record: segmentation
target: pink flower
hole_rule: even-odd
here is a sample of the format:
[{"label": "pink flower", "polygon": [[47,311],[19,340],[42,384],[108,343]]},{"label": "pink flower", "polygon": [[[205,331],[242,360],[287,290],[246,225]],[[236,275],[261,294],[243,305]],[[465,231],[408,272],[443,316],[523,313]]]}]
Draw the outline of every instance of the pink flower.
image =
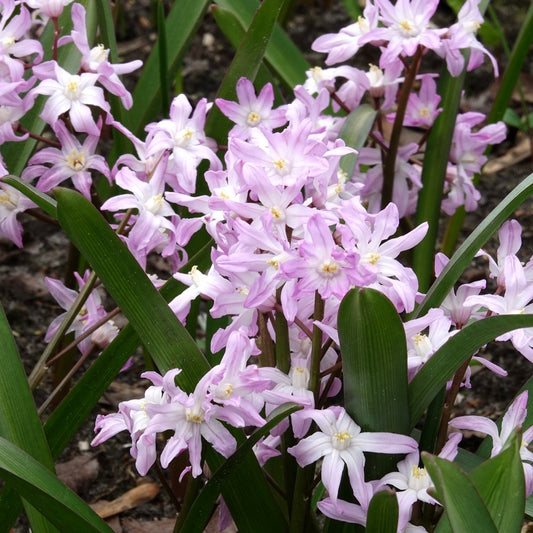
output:
[{"label": "pink flower", "polygon": [[340,299],[347,293],[351,286],[356,285],[360,286],[365,285],[370,274],[363,269],[363,274],[359,272],[357,255],[353,252],[348,253],[335,243],[331,232],[327,224],[322,217],[320,212],[310,218],[306,226],[305,239],[298,245],[299,257],[285,261],[280,266],[281,271],[289,278],[299,278],[293,295],[297,298],[308,293],[318,291],[322,298],[326,299],[335,296]]},{"label": "pink flower", "polygon": [[[76,338],[96,323],[106,316],[106,312],[101,302],[101,298],[96,290],[92,290],[86,302],[72,323],[67,332],[74,332]],[[78,295],[77,291],[67,288],[61,281],[46,277],[45,283],[50,293],[63,309],[68,311],[71,307]],[[45,337],[46,342],[50,341],[62,322],[66,314],[64,313],[55,318],[48,327]],[[78,348],[83,355],[92,349],[92,340],[90,336],[78,343]],[[88,270],[82,278],[76,271],[74,275],[81,290],[87,281],[89,275]]]},{"label": "pink flower", "polygon": [[315,52],[329,53],[324,63],[331,65],[345,61],[355,55],[358,51],[361,45],[359,44],[360,38],[371,30],[377,27],[378,19],[378,10],[371,2],[367,2],[362,16],[359,16],[356,22],[343,28],[337,33],[322,35],[313,42],[311,47]]},{"label": "pink flower", "polygon": [[[32,208],[38,207],[33,202],[17,190],[7,184],[2,183],[0,178],[0,234],[15,243],[19,248],[23,247],[22,237],[23,227],[17,219],[18,214]],[[5,169],[0,163],[0,176]]]},{"label": "pink flower", "polygon": [[137,60],[122,64],[111,64],[108,60],[109,51],[101,43],[92,48],[89,47],[85,22],[85,9],[81,4],[75,3],[72,7],[71,14],[74,28],[69,36],[59,39],[60,46],[68,42],[73,41],[82,54],[81,63],[81,68],[86,72],[90,72],[99,74],[98,81],[110,92],[120,97],[125,108],[128,109],[132,107],[132,96],[127,90],[118,76],[122,74],[127,74],[141,67],[143,61]]},{"label": "pink flower", "polygon": [[71,122],[75,131],[88,133],[96,136],[100,136],[100,129],[94,121],[89,105],[96,106],[108,114],[110,110],[109,104],[105,100],[102,89],[94,85],[100,75],[91,73],[70,74],[53,61],[55,79],[51,78],[43,80],[33,91],[35,93],[49,95],[50,97],[46,102],[45,106],[40,116],[43,120],[52,125],[56,123],[60,115],[68,111]]},{"label": "pink flower", "polygon": [[[485,417],[473,415],[456,417],[449,422],[450,426],[457,429],[466,429],[487,434],[492,438],[492,446],[491,457],[493,457],[501,452],[514,430],[521,427],[525,420],[527,414],[528,392],[527,390],[518,395],[508,409],[502,420],[501,429],[491,420]],[[533,454],[528,448],[529,444],[533,441],[533,426],[524,432],[522,438],[523,442],[520,448],[520,455],[523,462],[524,472],[526,480],[526,497],[529,497],[533,492]]]},{"label": "pink flower", "polygon": [[354,494],[363,506],[368,503],[365,496],[368,492],[365,487],[364,474],[365,458],[363,452],[386,453],[410,453],[416,451],[418,446],[415,440],[407,436],[384,432],[362,433],[360,428],[348,415],[342,407],[335,406],[322,410],[310,410],[305,412],[318,425],[320,430],[302,440],[296,445],[287,450],[294,455],[299,465],[303,467],[315,462],[323,458],[321,477],[332,501],[336,502],[343,470],[346,465],[348,475]]},{"label": "pink flower", "polygon": [[200,100],[191,116],[192,108],[186,96],[180,93],[172,102],[170,110],[170,118],[147,125],[146,156],[160,155],[164,150],[170,150],[172,154],[169,163],[167,180],[172,189],[178,192],[191,194],[195,192],[196,186],[196,169],[202,160],[207,159],[210,163],[211,169],[216,170],[221,169],[221,164],[215,153],[216,146],[213,140],[206,137],[204,130],[206,115],[209,107],[205,98]]},{"label": "pink flower", "polygon": [[367,42],[388,41],[387,46],[384,50],[380,59],[380,66],[383,68],[397,61],[399,55],[413,56],[418,46],[422,46],[429,49],[436,50],[440,48],[440,35],[447,30],[435,30],[429,28],[430,20],[438,5],[438,0],[398,0],[394,5],[388,0],[375,0],[374,2],[379,9],[379,20],[386,26],[377,28],[367,33],[360,42]]},{"label": "pink flower", "polygon": [[112,211],[131,209],[137,209],[138,213],[133,226],[128,235],[128,246],[134,255],[142,261],[148,253],[161,244],[165,244],[162,255],[170,255],[175,245],[175,225],[167,218],[172,217],[176,214],[164,197],[165,184],[163,179],[168,157],[167,155],[162,157],[149,181],[145,182],[139,179],[134,172],[127,167],[120,168],[115,177],[116,184],[122,188],[131,192],[133,194],[122,194],[109,198],[100,209]]},{"label": "pink flower", "polygon": [[237,83],[236,90],[239,103],[218,98],[215,103],[225,115],[236,124],[228,134],[245,140],[251,136],[254,129],[259,127],[271,130],[283,125],[286,121],[284,108],[273,110],[274,96],[272,85],[270,83],[264,86],[256,98],[253,85],[251,81],[243,77]]},{"label": "pink flower", "polygon": [[22,58],[34,54],[38,54],[34,62],[38,62],[42,59],[43,53],[41,44],[36,40],[26,38],[32,25],[31,20],[31,16],[27,8],[23,5],[20,6],[20,11],[13,16],[15,9],[20,3],[13,0],[3,0],[1,3],[2,10],[0,22],[0,57],[9,69],[11,80],[14,81],[21,78],[24,68],[23,62],[13,58]]},{"label": "pink flower", "polygon": [[[92,183],[91,169],[96,170],[110,181],[110,172],[104,157],[93,153],[100,137],[89,134],[82,145],[67,129],[63,122],[59,120],[54,124],[54,129],[61,144],[61,149],[51,147],[40,150],[28,162],[28,166],[22,174],[22,178],[29,181],[39,176],[36,187],[43,192],[47,192],[65,180],[71,178],[74,185],[87,199],[91,201],[91,194],[90,190]],[[51,167],[44,166],[47,162]]]},{"label": "pink flower", "polygon": [[60,16],[63,11],[64,7],[72,2],[74,0],[25,0],[28,5],[33,8],[38,10],[47,16],[52,18],[56,18]]}]

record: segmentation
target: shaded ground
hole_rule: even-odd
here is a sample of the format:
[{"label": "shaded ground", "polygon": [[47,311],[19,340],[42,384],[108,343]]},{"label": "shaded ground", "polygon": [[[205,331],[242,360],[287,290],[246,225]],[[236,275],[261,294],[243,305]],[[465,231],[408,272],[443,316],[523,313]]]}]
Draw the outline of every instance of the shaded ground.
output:
[{"label": "shaded ground", "polygon": [[[51,319],[62,312],[48,294],[43,281],[45,276],[63,279],[67,253],[67,240],[57,228],[44,225],[28,216],[23,216],[25,249],[20,250],[8,241],[0,239],[0,298],[16,338],[26,371],[29,373],[44,348],[43,335]],[[92,451],[87,446],[93,436],[93,422],[95,414],[114,411],[119,401],[143,395],[144,388],[137,378],[142,369],[142,358],[138,353],[132,368],[119,377],[97,407],[92,418],[78,433],[61,457],[60,462],[83,458],[87,460],[85,473],[78,476],[76,490],[85,501],[114,500],[143,482],[160,483],[152,473],[146,478],[140,480],[128,451],[128,437],[123,433]],[[459,409],[463,414],[476,413],[496,417],[500,415],[514,394],[533,373],[533,366],[506,344],[490,344],[483,355],[506,369],[510,374],[505,380],[482,370],[472,378],[473,389],[462,393]],[[212,100],[231,58],[228,44],[208,15],[192,45],[183,67],[184,92],[194,101],[204,96]],[[329,11],[320,3],[305,2],[298,7],[288,29],[302,51],[310,50],[310,44],[320,34],[335,31],[349,22],[339,1],[332,1]],[[510,190],[531,172],[531,163],[523,162],[483,178],[481,189],[483,197],[479,211],[466,216],[466,230],[472,230]],[[148,2],[130,2],[126,9],[125,40],[121,43],[124,59],[134,59],[140,51],[147,54],[156,39],[150,28]],[[115,519],[116,531],[150,531],[148,524],[135,525],[135,520],[172,519],[176,510],[163,489],[155,496],[148,490],[152,498],[148,503],[138,504],[147,494],[130,496],[135,508],[120,514],[122,525]],[[487,87],[488,73],[484,72],[471,83],[465,105],[487,111],[491,95]],[[533,252],[533,203],[530,199],[515,214],[524,227],[524,251]],[[465,275],[471,280],[485,275],[486,263],[478,260]],[[66,465],[64,477],[71,480],[84,469],[78,463],[73,466]],[[46,379],[42,389],[35,394],[38,405],[45,399],[51,385]],[[157,523],[158,533],[172,530],[172,521]],[[322,55],[309,52],[308,57],[312,65],[321,64]],[[503,153],[512,146],[508,143],[496,151],[495,156]],[[495,240],[489,246],[493,251],[498,244]],[[16,531],[27,530],[21,522]]]}]

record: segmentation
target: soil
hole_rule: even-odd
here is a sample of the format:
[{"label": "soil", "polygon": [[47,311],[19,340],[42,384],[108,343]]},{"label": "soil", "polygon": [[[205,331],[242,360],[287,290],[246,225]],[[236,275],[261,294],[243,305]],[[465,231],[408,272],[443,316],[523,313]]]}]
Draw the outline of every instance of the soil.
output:
[{"label": "soil", "polygon": [[[57,227],[46,225],[26,214],[20,217],[25,229],[23,249],[19,249],[9,241],[0,238],[0,298],[15,336],[25,369],[29,373],[45,347],[43,337],[50,320],[62,311],[48,294],[44,282],[44,276],[64,279],[68,250],[68,240]],[[120,375],[96,407],[92,416],[79,430],[60,458],[63,479],[72,479],[81,469],[80,465],[68,461],[85,459],[87,467],[74,488],[83,499],[91,504],[103,500],[114,500],[143,483],[160,484],[160,479],[151,471],[146,478],[140,478],[129,455],[127,434],[120,434],[95,449],[88,447],[93,435],[94,417],[99,413],[113,412],[120,401],[142,396],[144,388],[138,377],[143,368],[142,355],[136,354],[131,368]],[[533,366],[506,343],[492,343],[485,348],[483,355],[508,370],[508,378],[500,378],[483,369],[472,377],[472,390],[462,390],[457,408],[460,414],[480,414],[496,418],[502,414],[511,399],[533,373]],[[193,102],[204,96],[212,100],[231,60],[231,47],[208,13],[198,32],[184,61],[182,73],[184,91]],[[336,31],[350,22],[340,0],[325,2],[302,2],[297,5],[286,30],[313,65],[322,65],[323,55],[310,52],[310,44],[321,34]],[[133,509],[121,513],[110,522],[115,531],[149,531],[154,524],[160,533],[172,530],[176,509],[163,489],[146,503],[132,495]],[[531,161],[522,162],[506,167],[496,174],[483,176],[480,187],[483,196],[478,211],[466,215],[465,234],[474,229],[504,196],[532,171]],[[122,60],[130,60],[149,52],[156,37],[150,21],[149,0],[124,2],[125,30],[120,45]],[[484,69],[481,74],[471,79],[463,105],[464,109],[479,109],[487,112],[494,92],[486,81],[489,75]],[[523,252],[529,254],[533,251],[533,202],[530,198],[515,214],[523,227]],[[465,279],[470,280],[486,276],[486,263],[477,260],[465,274]],[[46,379],[36,393],[36,403],[40,406],[51,389],[51,379]],[[493,152],[493,158],[506,153],[514,144],[508,141]],[[14,529],[18,532],[27,531],[27,524],[22,519]],[[517,34],[512,20],[506,30],[510,35]],[[488,243],[488,251],[495,251],[497,240]],[[528,65],[526,75],[530,75],[532,61]],[[445,10],[440,16],[450,17]]]}]

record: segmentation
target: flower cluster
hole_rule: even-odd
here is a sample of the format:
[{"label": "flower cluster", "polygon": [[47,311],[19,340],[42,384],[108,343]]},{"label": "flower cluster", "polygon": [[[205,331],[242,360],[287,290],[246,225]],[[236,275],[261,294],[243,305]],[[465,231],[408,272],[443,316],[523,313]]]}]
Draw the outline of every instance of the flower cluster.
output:
[{"label": "flower cluster", "polygon": [[[157,435],[170,432],[159,458],[163,468],[186,449],[191,463],[182,473],[203,474],[202,449],[206,442],[227,459],[236,449],[236,441],[229,428],[262,427],[270,414],[283,403],[294,402],[302,406],[253,448],[261,465],[280,452],[283,434],[295,442],[286,449],[301,467],[321,461],[320,478],[327,492],[317,507],[331,518],[365,525],[371,497],[385,487],[395,487],[400,510],[398,530],[423,531],[410,523],[415,502],[437,503],[427,492],[433,483],[420,463],[418,444],[411,436],[382,432],[365,432],[334,399],[343,387],[337,321],[341,300],[354,287],[374,289],[384,294],[403,317],[421,300],[417,277],[399,258],[423,240],[428,228],[426,222],[405,232],[400,220],[416,211],[426,139],[399,147],[394,162],[392,202],[384,202],[387,159],[393,148],[382,124],[388,121],[429,130],[442,111],[433,73],[419,74],[421,59],[429,49],[442,58],[454,77],[465,67],[461,50],[471,50],[467,70],[478,66],[489,54],[474,36],[481,19],[477,0],[467,0],[452,27],[437,29],[429,23],[439,3],[435,0],[369,0],[360,20],[336,33],[318,38],[312,47],[327,54],[328,66],[350,59],[362,46],[374,46],[380,53],[379,63],[364,71],[349,65],[310,70],[306,83],[294,89],[295,98],[284,106],[275,106],[273,86],[266,84],[257,95],[252,82],[242,77],[236,85],[238,101],[200,99],[194,108],[184,94],[174,97],[167,118],[148,124],[141,140],[112,116],[108,95],[116,95],[127,110],[133,102],[119,76],[140,67],[140,61],[113,65],[103,45],[89,46],[83,5],[70,5],[73,30],[55,41],[54,50],[71,42],[80,52],[79,68],[67,70],[54,59],[45,62],[39,42],[25,38],[32,26],[30,8],[54,21],[70,1],[56,2],[7,0],[2,3],[0,71],[0,142],[22,142],[35,132],[26,132],[18,122],[40,97],[45,100],[41,115],[52,135],[38,139],[49,144],[31,157],[21,177],[46,194],[67,179],[88,201],[96,197],[96,182],[103,178],[123,191],[97,205],[120,226],[120,238],[145,270],[150,254],[158,254],[172,265],[174,278],[188,287],[168,304],[179,320],[185,324],[193,299],[208,299],[212,318],[228,317],[225,325],[213,334],[210,352],[223,351],[222,360],[205,374],[190,393],[175,384],[180,369],[142,374],[152,382],[143,398],[120,403],[117,413],[97,417],[94,446],[125,430],[131,435],[131,453],[142,476],[157,461]],[[496,294],[483,294],[485,280],[461,285],[424,316],[404,322],[409,380],[413,379],[434,353],[464,326],[489,314],[533,313],[533,259],[524,266],[517,255],[521,246],[520,225],[512,220],[501,227],[497,259],[489,258],[490,273],[497,283]],[[471,179],[485,162],[484,149],[505,137],[502,123],[482,127],[481,113],[465,113],[457,116],[441,209],[450,215],[460,206],[474,210],[480,197]],[[22,247],[22,228],[16,214],[36,206],[10,186],[0,183],[0,233]],[[456,418],[451,424],[453,428],[482,430],[494,438],[493,454],[500,452],[512,429],[524,422],[526,396],[521,396],[509,411],[500,435],[489,421],[475,417]],[[376,127],[361,150],[355,150],[342,133],[348,116],[365,101],[371,102],[377,112]],[[196,266],[182,273],[191,237],[203,228],[212,237],[211,266],[205,273]],[[79,338],[107,316],[98,293],[93,290],[69,329]],[[121,154],[113,166],[98,151],[104,128],[113,128],[131,140],[136,152]],[[394,471],[378,479],[366,479],[365,452],[407,455]],[[214,105],[234,124],[223,148],[205,133],[206,117]],[[533,329],[519,329],[500,337],[533,362]],[[82,353],[111,342],[118,331],[108,322],[78,344]],[[46,279],[49,292],[67,310],[79,294],[56,280]],[[278,362],[268,348],[280,341],[276,325],[281,316],[286,323],[288,352]],[[397,91],[408,90],[407,79],[420,80],[418,91],[411,93],[402,112],[397,105]],[[453,432],[440,455],[453,460],[461,435]],[[528,491],[533,490],[530,452],[523,451]],[[352,494],[342,501],[338,493],[345,468]],[[501,376],[506,371],[479,355],[473,359]],[[437,277],[449,259],[438,254],[434,265]],[[64,315],[58,316],[50,326],[45,339],[53,337]],[[81,290],[89,276],[75,275]],[[470,387],[470,370],[460,377]],[[0,159],[0,176],[9,173]],[[523,437],[531,440],[531,429]]]}]

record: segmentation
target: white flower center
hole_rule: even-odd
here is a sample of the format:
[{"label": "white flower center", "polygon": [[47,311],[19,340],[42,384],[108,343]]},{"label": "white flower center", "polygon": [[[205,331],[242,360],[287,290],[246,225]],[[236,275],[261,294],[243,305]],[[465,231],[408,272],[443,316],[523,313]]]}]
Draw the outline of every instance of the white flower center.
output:
[{"label": "white flower center", "polygon": [[182,130],[176,134],[174,138],[174,142],[176,146],[183,147],[190,143],[194,136],[195,132],[193,129],[187,126]]},{"label": "white flower center", "polygon": [[333,447],[338,450],[344,450],[348,448],[350,444],[352,436],[348,431],[341,431],[333,434],[331,438],[331,443]]},{"label": "white flower center", "polygon": [[105,49],[104,45],[101,43],[91,49],[89,55],[89,61],[94,62],[99,64],[107,60],[109,52],[109,50]]},{"label": "white flower center", "polygon": [[304,367],[299,365],[291,367],[292,374],[291,377],[293,387],[299,389],[306,389],[309,381],[309,371]]},{"label": "white flower center", "polygon": [[84,169],[86,164],[86,160],[85,156],[83,152],[79,152],[73,148],[68,156],[66,156],[66,163],[72,170],[76,171],[80,171]]},{"label": "white flower center", "polygon": [[415,465],[413,465],[412,469],[409,476],[408,483],[409,488],[416,491],[425,490],[431,487],[432,485],[431,479],[427,472],[425,468],[421,468]]},{"label": "white flower center", "polygon": [[0,105],[0,125],[11,122],[13,120],[15,108],[11,106],[4,105]]},{"label": "white flower center", "polygon": [[369,80],[372,87],[381,87],[383,83],[383,71],[377,66],[370,63],[369,68],[367,75]]},{"label": "white flower center", "polygon": [[2,45],[4,50],[6,50],[10,47],[14,45],[16,41],[13,35],[9,35],[11,36],[7,36],[2,39]]},{"label": "white flower center", "polygon": [[413,37],[419,34],[420,33],[418,29],[415,24],[414,24],[410,21],[406,19],[405,19],[399,22],[399,29],[401,34],[405,37]]},{"label": "white flower center", "polygon": [[202,408],[198,406],[194,406],[192,407],[186,408],[185,412],[187,421],[200,424],[204,421],[204,412]]},{"label": "white flower center", "polygon": [[251,111],[248,115],[247,120],[247,124],[253,127],[257,126],[261,121],[261,116],[257,113],[255,111]]},{"label": "white flower center", "polygon": [[72,101],[79,99],[81,91],[79,84],[79,76],[75,75],[70,78],[69,82],[65,85],[63,93],[66,98]]},{"label": "white flower center", "polygon": [[429,357],[433,354],[434,350],[431,342],[428,337],[429,336],[419,333],[412,337],[414,344],[414,348],[417,356],[418,356],[422,359],[425,363]]},{"label": "white flower center", "polygon": [[163,196],[164,195],[161,194],[150,197],[144,204],[144,207],[149,211],[154,214],[157,214],[164,204]]},{"label": "white flower center", "polygon": [[373,265],[377,264],[381,256],[377,253],[368,253],[364,255],[363,260],[364,263],[368,263]]},{"label": "white flower center", "polygon": [[334,260],[330,259],[324,262],[323,261],[321,268],[320,267],[320,272],[323,277],[331,278],[337,275],[339,271],[339,269],[338,265]]},{"label": "white flower center", "polygon": [[0,189],[0,206],[4,208],[9,211],[12,211],[16,209],[18,205],[18,195],[6,189]]}]

